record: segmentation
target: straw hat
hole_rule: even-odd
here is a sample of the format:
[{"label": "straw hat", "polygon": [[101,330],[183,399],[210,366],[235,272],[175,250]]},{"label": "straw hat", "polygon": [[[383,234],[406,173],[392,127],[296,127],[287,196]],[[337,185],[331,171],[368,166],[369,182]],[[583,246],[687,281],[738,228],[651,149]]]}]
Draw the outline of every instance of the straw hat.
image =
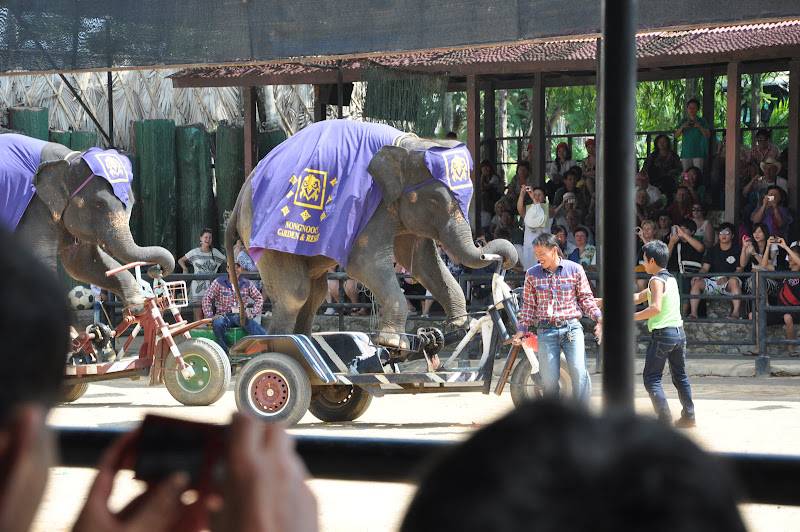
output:
[{"label": "straw hat", "polygon": [[772,157],[769,157],[764,161],[760,163],[761,170],[766,173],[765,166],[767,165],[771,165],[776,167],[776,173],[780,171],[782,167],[781,163],[777,161]]}]

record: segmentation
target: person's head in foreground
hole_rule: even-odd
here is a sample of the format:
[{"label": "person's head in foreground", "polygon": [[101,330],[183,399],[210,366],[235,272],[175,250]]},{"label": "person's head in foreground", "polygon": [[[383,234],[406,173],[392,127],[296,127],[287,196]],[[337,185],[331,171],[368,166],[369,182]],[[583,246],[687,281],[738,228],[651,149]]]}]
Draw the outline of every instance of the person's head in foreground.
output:
[{"label": "person's head in foreground", "polygon": [[7,377],[0,389],[0,530],[28,530],[46,485],[49,467],[55,465],[56,448],[53,435],[44,422],[50,407],[57,401],[69,345],[70,311],[65,292],[59,285],[56,277],[11,235],[0,227],[0,291],[5,301],[0,310],[0,334],[3,338],[2,361]]},{"label": "person's head in foreground", "polygon": [[737,508],[732,479],[714,457],[701,450],[690,440],[656,421],[624,413],[595,416],[575,405],[548,400],[540,400],[524,405],[479,431],[449,452],[424,476],[408,509],[401,527],[401,532],[456,530],[460,532],[515,531],[551,532],[586,531],[708,532],[745,530]]}]

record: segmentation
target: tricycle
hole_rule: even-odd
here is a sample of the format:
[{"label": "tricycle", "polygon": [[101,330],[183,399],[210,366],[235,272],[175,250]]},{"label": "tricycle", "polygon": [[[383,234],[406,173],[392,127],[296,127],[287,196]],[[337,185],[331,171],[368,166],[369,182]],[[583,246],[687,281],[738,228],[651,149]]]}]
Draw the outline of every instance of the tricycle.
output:
[{"label": "tricycle", "polygon": [[[238,341],[230,350],[232,363],[236,369],[235,401],[239,410],[253,413],[265,422],[294,425],[309,411],[322,422],[354,421],[367,410],[373,398],[393,394],[472,392],[490,393],[494,363],[517,329],[518,291],[513,293],[504,279],[503,256],[486,254],[483,259],[496,261],[491,283],[493,303],[479,318],[471,318],[467,326],[444,333],[436,327],[420,327],[415,334],[408,335],[408,350],[376,345],[368,334],[361,332],[324,332],[311,334],[248,336]],[[501,375],[493,392],[500,396],[506,383],[510,383],[512,400],[516,406],[540,395],[535,338],[511,348]],[[459,363],[468,362],[467,345],[479,336],[482,341],[481,357],[476,366],[457,367]],[[562,362],[559,385],[563,394],[571,394],[571,379]],[[425,359],[426,370],[402,371],[401,365]],[[448,345],[456,345],[450,357],[442,364],[438,359],[439,352]],[[526,354],[515,365],[520,349]]]},{"label": "tricycle", "polygon": [[[155,264],[146,262],[134,262],[106,272],[107,277],[133,267],[144,300],[142,304],[124,307],[122,322],[113,330],[103,324],[90,325],[73,340],[73,350],[68,356],[61,396],[62,402],[73,402],[84,395],[90,382],[127,378],[134,380],[149,374],[150,385],[165,384],[170,394],[183,405],[209,405],[217,401],[226,392],[231,379],[231,367],[228,357],[217,343],[204,338],[190,338],[189,331],[210,321],[209,319],[187,322],[181,315],[180,309],[188,305],[186,281],[164,282],[159,266],[151,267],[147,272],[153,280],[152,286],[142,279],[140,267]],[[120,337],[129,327],[133,328],[122,348],[115,352],[111,341]],[[126,356],[134,339],[140,334],[144,337],[137,356]],[[165,314],[171,315],[174,323],[166,323]]]}]

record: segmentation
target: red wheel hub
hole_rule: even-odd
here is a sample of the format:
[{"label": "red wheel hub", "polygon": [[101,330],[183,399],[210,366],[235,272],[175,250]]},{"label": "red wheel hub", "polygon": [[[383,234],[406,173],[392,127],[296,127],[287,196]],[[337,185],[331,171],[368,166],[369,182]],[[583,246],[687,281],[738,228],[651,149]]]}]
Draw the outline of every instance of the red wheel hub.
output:
[{"label": "red wheel hub", "polygon": [[275,372],[264,372],[255,377],[251,382],[250,393],[254,403],[263,413],[273,414],[278,412],[286,406],[289,396],[289,388],[287,383],[283,376]]}]

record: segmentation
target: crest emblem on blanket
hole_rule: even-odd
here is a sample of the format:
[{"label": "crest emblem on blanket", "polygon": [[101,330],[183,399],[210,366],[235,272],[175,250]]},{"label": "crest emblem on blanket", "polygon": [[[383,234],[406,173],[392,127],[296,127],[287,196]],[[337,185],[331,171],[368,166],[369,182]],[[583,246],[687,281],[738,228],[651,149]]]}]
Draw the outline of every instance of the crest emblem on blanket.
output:
[{"label": "crest emblem on blanket", "polygon": [[124,165],[118,153],[103,153],[95,155],[103,166],[105,170],[104,174],[111,183],[128,182],[128,176]]},{"label": "crest emblem on blanket", "polygon": [[299,178],[299,186],[297,186],[293,203],[298,206],[306,207],[318,210],[322,210],[324,206],[326,191],[328,183],[328,173],[324,171],[314,170],[306,168],[301,174]]},{"label": "crest emblem on blanket", "polygon": [[448,184],[450,189],[454,189],[466,187],[471,187],[470,173],[469,164],[463,154],[457,152],[455,153],[446,153],[442,155],[446,162]]}]

